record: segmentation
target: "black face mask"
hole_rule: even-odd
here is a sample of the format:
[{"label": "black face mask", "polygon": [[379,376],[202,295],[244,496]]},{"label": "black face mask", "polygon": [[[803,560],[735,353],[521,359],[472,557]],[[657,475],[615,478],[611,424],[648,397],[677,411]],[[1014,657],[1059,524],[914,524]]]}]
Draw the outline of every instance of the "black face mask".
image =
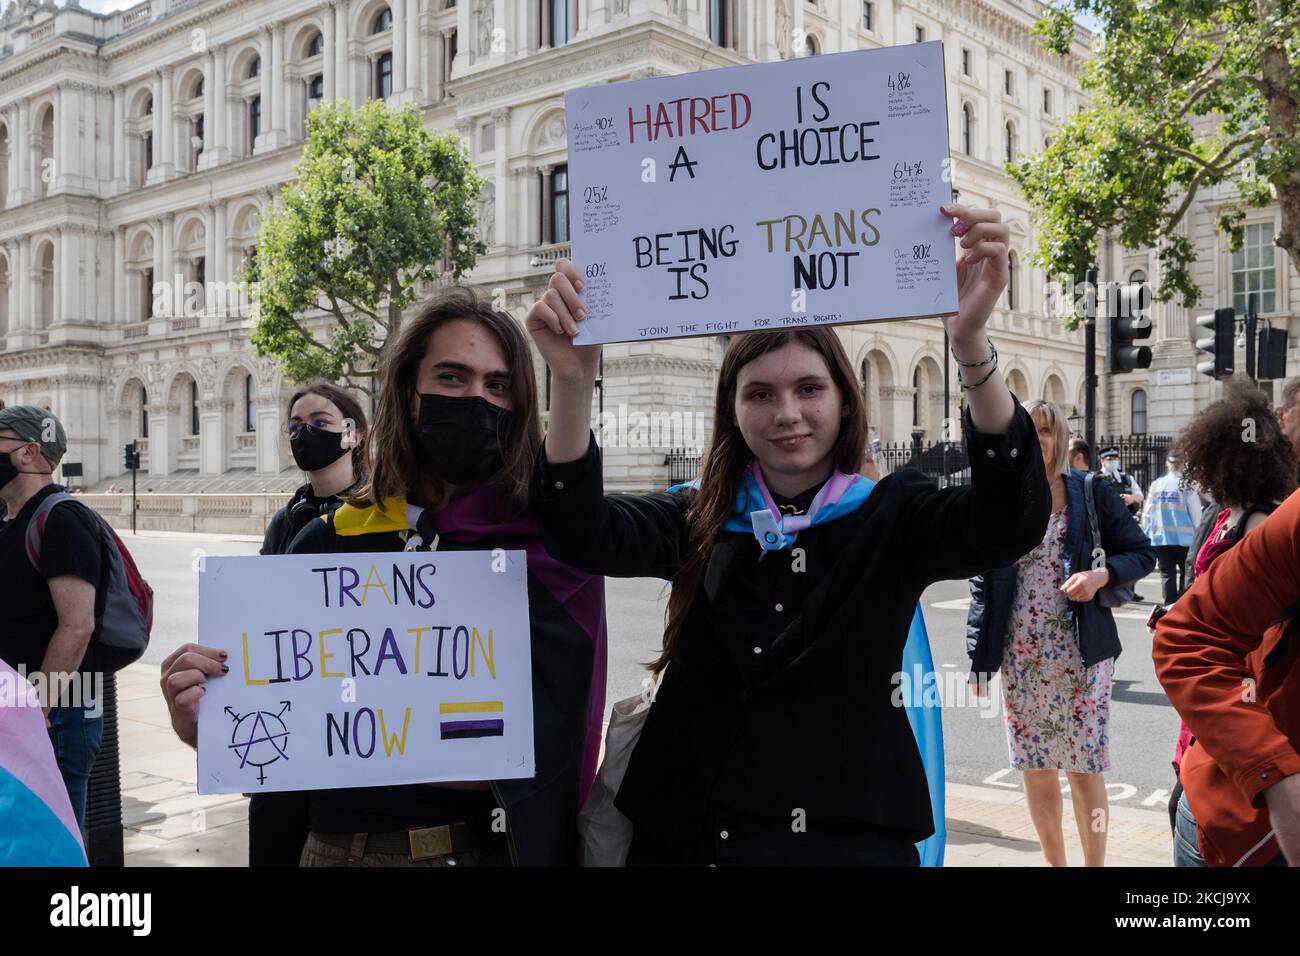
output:
[{"label": "black face mask", "polygon": [[500,469],[503,462],[499,436],[508,429],[512,413],[480,397],[456,397],[421,394],[418,432],[424,466],[435,476],[454,485],[471,485],[479,483]]},{"label": "black face mask", "polygon": [[291,452],[298,467],[304,471],[313,471],[322,469],[332,464],[349,451],[342,448],[341,443],[345,433],[328,431],[308,425],[303,425],[295,436],[290,439]]},{"label": "black face mask", "polygon": [[13,465],[9,454],[0,453],[0,488],[2,488],[18,476],[21,472]]}]

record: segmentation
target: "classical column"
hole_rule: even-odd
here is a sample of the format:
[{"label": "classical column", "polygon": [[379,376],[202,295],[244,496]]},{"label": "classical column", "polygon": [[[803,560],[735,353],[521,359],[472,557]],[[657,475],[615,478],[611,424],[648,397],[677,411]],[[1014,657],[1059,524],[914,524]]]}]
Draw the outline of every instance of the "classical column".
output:
[{"label": "classical column", "polygon": [[322,17],[323,70],[322,75],[324,101],[331,101],[336,98],[337,68],[337,56],[335,34],[336,0],[327,0]]},{"label": "classical column", "polygon": [[420,82],[419,78],[420,60],[419,28],[420,6],[419,0],[404,0],[406,7],[404,22],[406,57],[405,86],[416,99],[423,99],[419,94]]},{"label": "classical column", "polygon": [[334,8],[334,16],[335,68],[337,72],[335,92],[336,98],[351,100],[355,99],[351,86],[351,74],[348,49],[348,28],[347,17],[350,4],[349,0],[338,0]]},{"label": "classical column", "polygon": [[77,91],[67,82],[58,85],[56,94],[55,139],[53,157],[55,161],[54,177],[48,192],[67,190],[76,176],[79,166],[80,147],[78,133],[78,120],[80,109]]},{"label": "classical column", "polygon": [[217,475],[225,471],[227,456],[226,442],[227,402],[221,398],[209,398],[198,401],[200,425],[199,434],[199,474],[204,475]]},{"label": "classical column", "polygon": [[265,148],[271,137],[270,132],[273,126],[272,107],[272,66],[273,62],[272,45],[272,29],[270,25],[261,27],[260,48],[260,102],[261,132],[253,144],[253,151],[258,152]]},{"label": "classical column", "polygon": [[112,277],[113,287],[111,325],[125,324],[127,304],[126,292],[129,279],[125,262],[125,226],[119,226],[113,230],[113,268]]},{"label": "classical column", "polygon": [[113,137],[113,159],[112,178],[115,191],[125,191],[127,179],[126,158],[125,87],[117,84],[112,90],[114,124],[112,133]]},{"label": "classical column", "polygon": [[25,234],[14,244],[16,250],[15,265],[11,272],[11,277],[15,290],[15,308],[10,321],[11,329],[25,330],[34,327],[33,293],[30,274],[30,236]]},{"label": "classical column", "polygon": [[514,237],[507,229],[508,201],[509,197],[508,155],[510,108],[502,108],[493,111],[491,115],[494,126],[495,176],[495,218],[494,237],[497,244],[504,245],[511,243]]},{"label": "classical column", "polygon": [[272,64],[271,87],[271,131],[274,145],[280,145],[286,137],[286,80],[284,62],[284,23],[277,23],[272,26],[271,37]]},{"label": "classical column", "polygon": [[278,474],[283,465],[280,445],[282,405],[278,396],[265,396],[259,395],[256,400],[256,420],[257,426],[256,439],[257,457],[256,471],[260,474]]},{"label": "classical column", "polygon": [[215,165],[227,161],[229,152],[229,120],[226,57],[226,48],[219,45],[210,48],[209,61],[209,78],[211,101],[211,110],[205,121],[205,131],[210,134],[211,143],[210,147],[206,146],[204,154],[208,165]]},{"label": "classical column", "polygon": [[207,204],[202,207],[204,226],[205,248],[204,258],[205,262],[204,288],[201,293],[203,308],[202,313],[206,315],[214,313],[214,295],[209,291],[213,286],[213,280],[220,281],[220,277],[215,272],[216,258],[216,210],[214,204]]},{"label": "classical column", "polygon": [[161,93],[161,104],[155,99],[155,111],[161,111],[157,128],[161,130],[161,142],[156,137],[154,145],[161,159],[161,178],[171,178],[174,171],[174,156],[176,141],[176,126],[173,111],[173,68],[165,67],[158,71]]},{"label": "classical column", "polygon": [[175,215],[167,212],[159,221],[159,240],[161,267],[155,270],[154,279],[155,283],[165,283],[164,288],[170,291],[164,294],[161,301],[164,317],[170,317],[180,314],[176,304],[182,290],[177,285],[174,264],[174,231]]},{"label": "classical column", "polygon": [[552,226],[552,209],[551,174],[554,168],[553,164],[540,166],[542,197],[542,211],[540,245],[545,245],[552,242],[553,231]]},{"label": "classical column", "polygon": [[395,96],[400,96],[406,88],[407,43],[406,20],[406,0],[389,0],[392,17],[392,28],[391,32],[393,57],[392,66],[392,88]]},{"label": "classical column", "polygon": [[84,301],[80,317],[84,322],[93,323],[99,318],[99,302],[96,263],[100,250],[102,236],[95,228],[87,226],[80,229],[80,233],[85,265],[82,277],[82,286],[84,290]]},{"label": "classical column", "polygon": [[453,63],[451,37],[456,33],[456,28],[443,28],[440,32],[442,37],[441,76],[441,91],[442,99],[446,97],[445,87],[451,77]]},{"label": "classical column", "polygon": [[220,200],[214,204],[212,238],[213,257],[207,264],[209,278],[216,282],[219,292],[214,310],[220,317],[225,315],[231,303],[229,292],[231,279],[228,274],[226,225],[227,209],[227,200]]},{"label": "classical column", "polygon": [[21,309],[19,299],[21,284],[18,270],[19,262],[19,243],[16,239],[4,244],[8,268],[7,276],[8,280],[7,301],[8,326],[4,331],[6,335],[12,335],[20,329]]}]

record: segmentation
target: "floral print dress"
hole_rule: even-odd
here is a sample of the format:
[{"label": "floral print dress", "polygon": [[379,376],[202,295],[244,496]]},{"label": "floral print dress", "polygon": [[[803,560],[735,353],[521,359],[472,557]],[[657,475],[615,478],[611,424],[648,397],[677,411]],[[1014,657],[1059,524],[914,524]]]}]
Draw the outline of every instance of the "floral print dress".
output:
[{"label": "floral print dress", "polygon": [[1063,583],[1063,553],[1067,517],[1064,508],[1050,517],[1044,541],[1018,561],[1018,585],[1001,662],[1005,720],[1011,765],[1016,770],[1053,769],[1088,773],[1109,771],[1108,740],[1108,715],[1115,661],[1111,658],[1085,669],[1068,598],[1059,588]]}]

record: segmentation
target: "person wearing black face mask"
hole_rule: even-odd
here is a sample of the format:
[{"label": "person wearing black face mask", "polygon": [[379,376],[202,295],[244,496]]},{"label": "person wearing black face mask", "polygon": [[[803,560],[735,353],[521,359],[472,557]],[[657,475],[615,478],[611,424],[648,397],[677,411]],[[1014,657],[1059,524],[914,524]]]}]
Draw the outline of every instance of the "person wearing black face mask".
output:
[{"label": "person wearing black face mask", "polygon": [[306,473],[308,481],[297,489],[288,503],[273,515],[268,524],[260,555],[284,554],[296,535],[312,520],[337,509],[346,495],[361,484],[363,455],[361,448],[367,425],[361,406],[346,391],[328,383],[316,382],[302,388],[291,398],[286,429],[290,437],[290,449],[296,464]]},{"label": "person wearing black face mask", "polygon": [[[345,390],[326,382],[314,382],[299,389],[290,399],[286,429],[295,463],[304,471],[308,479],[269,520],[260,555],[286,554],[294,537],[311,522],[338,509],[364,478],[363,445],[367,430],[366,416],[357,400]],[[308,794],[296,792],[253,793],[249,803],[249,862],[252,867],[297,866],[308,832]],[[163,692],[168,695],[167,674],[174,663],[202,650],[198,645],[185,644],[163,663]],[[176,720],[175,696],[167,697],[173,712],[173,723],[182,739],[193,746],[196,740]],[[219,666],[213,651],[212,662]]]},{"label": "person wearing black face mask", "polygon": [[[310,830],[300,863],[305,866],[417,866],[574,865],[578,859],[577,812],[594,777],[604,705],[606,671],[603,580],[557,562],[546,553],[529,500],[531,474],[541,443],[541,428],[528,345],[516,319],[493,310],[467,288],[451,286],[420,315],[408,320],[384,356],[378,406],[367,439],[369,473],[364,486],[343,507],[309,522],[287,549],[292,554],[364,553],[409,550],[490,551],[496,548],[526,551],[534,694],[535,776],[531,779],[323,789],[306,793]],[[218,652],[192,645],[165,666],[164,688],[178,735],[193,740],[203,682],[223,677]]]}]

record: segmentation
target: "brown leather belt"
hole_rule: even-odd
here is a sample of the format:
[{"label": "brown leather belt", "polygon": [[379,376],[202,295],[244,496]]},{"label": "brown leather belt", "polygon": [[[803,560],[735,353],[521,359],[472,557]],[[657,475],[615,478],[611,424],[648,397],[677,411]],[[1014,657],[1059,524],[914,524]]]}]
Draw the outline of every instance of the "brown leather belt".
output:
[{"label": "brown leather belt", "polygon": [[[454,824],[389,832],[366,834],[364,852],[407,855],[413,863],[451,854],[464,852],[478,846],[483,846],[484,840],[474,830],[464,823]],[[347,833],[337,834],[312,832],[315,838],[328,845],[338,848],[351,850],[356,834]]]}]

